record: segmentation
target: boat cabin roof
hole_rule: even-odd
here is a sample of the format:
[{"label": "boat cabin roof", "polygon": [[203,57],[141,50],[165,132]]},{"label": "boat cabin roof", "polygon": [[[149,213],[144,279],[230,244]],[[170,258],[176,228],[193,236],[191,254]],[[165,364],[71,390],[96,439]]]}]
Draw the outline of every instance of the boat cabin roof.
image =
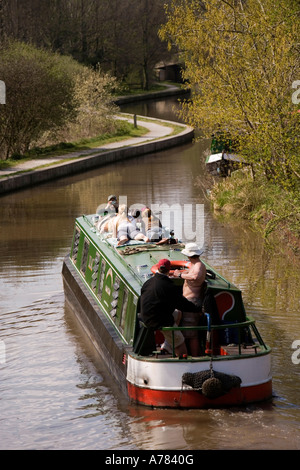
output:
[{"label": "boat cabin roof", "polygon": [[[160,259],[166,258],[172,261],[184,261],[188,262],[188,258],[181,252],[186,244],[180,242],[175,244],[156,245],[155,243],[132,240],[125,245],[117,246],[117,239],[105,234],[101,234],[95,227],[95,215],[86,215],[76,219],[76,225],[82,228],[86,232],[87,236],[100,250],[109,261],[114,269],[118,271],[127,281],[139,296],[141,287],[145,281],[153,275],[152,267],[158,263]],[[211,287],[234,290],[240,291],[239,289],[216,272],[211,266],[201,259],[205,266],[213,275],[208,280]],[[179,278],[178,282],[183,282]]]}]

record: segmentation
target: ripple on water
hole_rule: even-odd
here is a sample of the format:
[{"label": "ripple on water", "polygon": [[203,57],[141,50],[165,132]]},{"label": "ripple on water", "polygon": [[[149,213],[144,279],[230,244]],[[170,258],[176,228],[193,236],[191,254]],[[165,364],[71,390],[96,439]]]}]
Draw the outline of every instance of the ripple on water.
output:
[{"label": "ripple on water", "polygon": [[81,341],[81,337],[71,323],[66,320],[63,295],[59,295],[42,299],[3,315],[0,320],[0,337],[5,338],[6,352],[6,363],[0,365],[1,376],[0,389],[1,415],[0,448],[5,449],[25,449],[38,448],[42,449],[111,448],[120,445],[130,448],[127,433],[120,430],[126,416],[118,410],[118,402],[109,383],[104,378],[106,372],[102,373],[103,363],[96,367],[98,358],[88,356],[93,353],[85,343]]}]

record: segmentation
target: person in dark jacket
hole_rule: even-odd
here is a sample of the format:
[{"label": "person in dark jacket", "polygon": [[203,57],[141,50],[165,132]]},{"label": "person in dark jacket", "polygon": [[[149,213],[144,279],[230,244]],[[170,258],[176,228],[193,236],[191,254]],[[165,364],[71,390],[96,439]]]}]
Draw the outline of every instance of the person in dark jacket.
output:
[{"label": "person in dark jacket", "polygon": [[[146,327],[157,329],[163,327],[174,326],[178,326],[180,319],[177,314],[183,311],[189,311],[198,312],[199,308],[193,303],[187,300],[182,294],[180,290],[168,276],[171,266],[170,261],[166,259],[161,259],[158,264],[158,271],[153,277],[146,281],[142,287],[139,306],[141,318]],[[187,353],[184,336],[180,330],[174,330],[174,344],[176,356],[180,356]],[[172,331],[163,331],[164,339],[170,344],[172,344]]]}]

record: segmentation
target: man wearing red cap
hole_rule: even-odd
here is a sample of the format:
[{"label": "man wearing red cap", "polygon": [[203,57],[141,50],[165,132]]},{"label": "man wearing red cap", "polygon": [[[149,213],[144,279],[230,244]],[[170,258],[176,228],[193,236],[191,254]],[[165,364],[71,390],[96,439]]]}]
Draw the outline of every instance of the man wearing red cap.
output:
[{"label": "man wearing red cap", "polygon": [[[158,264],[158,271],[153,277],[146,281],[142,287],[139,306],[142,320],[147,327],[157,329],[163,327],[178,326],[174,317],[174,313],[177,309],[181,311],[188,311],[199,312],[200,308],[185,298],[180,290],[168,276],[171,266],[169,259],[161,259]],[[180,356],[187,353],[184,336],[180,330],[174,330],[174,344],[176,356]],[[163,335],[169,344],[172,344],[172,331],[163,331]]]}]

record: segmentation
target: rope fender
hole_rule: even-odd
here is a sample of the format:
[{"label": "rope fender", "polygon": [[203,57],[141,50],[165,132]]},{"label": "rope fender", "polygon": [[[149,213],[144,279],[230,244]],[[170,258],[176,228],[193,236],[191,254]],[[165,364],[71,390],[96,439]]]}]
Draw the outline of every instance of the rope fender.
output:
[{"label": "rope fender", "polygon": [[194,373],[184,373],[182,377],[182,385],[186,385],[190,386],[195,390],[201,393],[208,398],[212,399],[217,398],[229,392],[232,388],[236,387],[240,387],[242,380],[238,376],[232,375],[210,370],[207,370]]}]

